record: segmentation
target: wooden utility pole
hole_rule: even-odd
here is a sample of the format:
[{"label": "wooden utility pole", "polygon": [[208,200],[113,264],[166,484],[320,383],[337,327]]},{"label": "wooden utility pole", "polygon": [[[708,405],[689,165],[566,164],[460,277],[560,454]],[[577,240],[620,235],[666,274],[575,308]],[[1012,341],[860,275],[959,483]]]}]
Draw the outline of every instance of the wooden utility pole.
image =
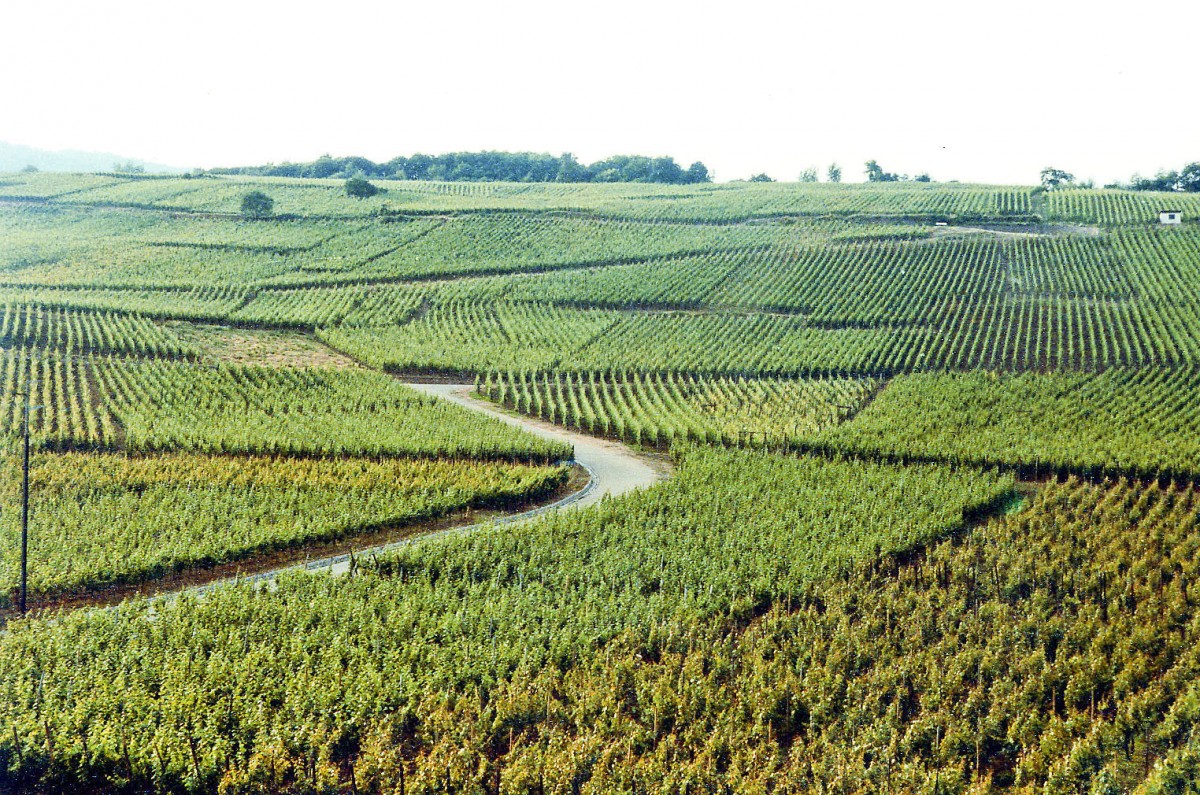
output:
[{"label": "wooden utility pole", "polygon": [[27,569],[28,547],[29,489],[30,449],[29,416],[31,411],[41,406],[31,406],[33,381],[27,384],[23,409],[22,436],[23,449],[22,464],[21,513],[20,585],[19,604],[20,614],[25,615],[27,608]]},{"label": "wooden utility pole", "polygon": [[29,486],[29,400],[27,396],[24,408],[23,425],[23,451],[21,505],[21,540],[20,563],[20,589],[19,606],[21,614],[25,614],[27,609],[27,572],[28,538]]}]

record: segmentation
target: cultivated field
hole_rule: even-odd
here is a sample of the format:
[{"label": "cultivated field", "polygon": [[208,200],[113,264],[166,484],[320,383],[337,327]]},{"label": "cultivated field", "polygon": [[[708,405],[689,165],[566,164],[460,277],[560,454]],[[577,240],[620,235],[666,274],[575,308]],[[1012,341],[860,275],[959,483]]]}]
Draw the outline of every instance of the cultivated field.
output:
[{"label": "cultivated field", "polygon": [[[6,440],[0,486],[0,791],[303,793],[899,792],[950,793],[1187,793],[1200,776],[1200,204],[1180,195],[949,184],[691,185],[380,182],[379,196],[354,200],[333,180],[26,174],[0,176],[0,421]],[[572,447],[403,383],[468,381],[500,410],[628,445],[663,482],[577,509],[420,540],[423,532],[537,507],[581,485]],[[31,452],[30,617],[17,616],[21,434],[28,398]],[[263,584],[231,575],[405,537],[412,543],[354,558],[348,577],[287,571]],[[219,586],[153,601],[133,596],[139,588],[215,581]],[[256,189],[274,198],[274,217],[242,218],[240,198]],[[1191,219],[1179,228],[1158,227],[1157,209],[1169,205]]]}]

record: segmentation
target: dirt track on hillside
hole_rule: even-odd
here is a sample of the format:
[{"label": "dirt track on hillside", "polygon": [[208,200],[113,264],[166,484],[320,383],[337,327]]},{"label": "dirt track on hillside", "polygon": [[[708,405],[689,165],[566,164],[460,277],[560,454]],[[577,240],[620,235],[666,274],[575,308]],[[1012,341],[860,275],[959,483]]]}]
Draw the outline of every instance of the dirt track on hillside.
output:
[{"label": "dirt track on hillside", "polygon": [[446,518],[339,541],[331,553],[330,546],[318,547],[320,557],[310,559],[311,549],[299,548],[229,564],[214,569],[186,571],[166,579],[51,600],[37,605],[36,610],[81,607],[104,607],[134,597],[169,598],[180,593],[199,594],[228,583],[254,581],[268,584],[281,573],[299,571],[345,573],[357,562],[398,547],[441,536],[468,532],[499,523],[506,524],[529,520],[547,513],[581,508],[595,503],[609,495],[615,496],[655,484],[669,475],[670,465],[665,457],[639,454],[619,442],[596,438],[531,418],[510,413],[472,395],[473,385],[413,383],[410,387],[524,429],[537,436],[573,445],[577,470],[571,484],[551,502],[522,510],[486,513],[484,522],[471,518],[471,512],[457,512]]}]

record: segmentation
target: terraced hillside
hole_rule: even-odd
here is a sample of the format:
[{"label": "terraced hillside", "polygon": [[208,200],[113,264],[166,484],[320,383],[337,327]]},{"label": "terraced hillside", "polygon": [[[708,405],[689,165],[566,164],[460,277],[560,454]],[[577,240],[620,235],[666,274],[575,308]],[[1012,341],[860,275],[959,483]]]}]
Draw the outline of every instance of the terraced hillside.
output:
[{"label": "terraced hillside", "polygon": [[[717,792],[1186,793],[1199,777],[1200,596],[1195,587],[1200,469],[1200,209],[1174,195],[949,184],[693,185],[380,182],[378,196],[356,200],[335,180],[22,174],[0,178],[0,423],[10,440],[0,478],[0,575],[7,626],[0,638],[0,790],[36,792]],[[665,482],[572,513],[425,541],[355,561],[351,577],[288,573],[266,588],[234,581],[198,595],[100,610],[42,609],[177,577],[181,582],[391,534],[412,537],[449,516],[517,510],[572,488],[571,449],[398,384],[398,379],[471,382],[502,410],[628,444],[674,475]],[[20,450],[27,401],[32,449],[31,615],[16,616]],[[254,189],[274,198],[273,216],[243,217],[240,199]],[[1181,228],[1157,226],[1160,202],[1186,211]]]}]

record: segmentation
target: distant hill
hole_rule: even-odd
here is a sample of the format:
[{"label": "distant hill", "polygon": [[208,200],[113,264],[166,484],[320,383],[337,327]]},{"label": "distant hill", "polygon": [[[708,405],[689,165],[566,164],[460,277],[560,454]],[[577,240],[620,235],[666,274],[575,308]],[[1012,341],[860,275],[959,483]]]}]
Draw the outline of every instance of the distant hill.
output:
[{"label": "distant hill", "polygon": [[115,164],[130,164],[142,168],[149,173],[183,173],[186,169],[126,157],[110,153],[78,151],[74,150],[52,151],[0,141],[0,173],[20,171],[31,165],[41,171],[72,172],[112,171]]}]

